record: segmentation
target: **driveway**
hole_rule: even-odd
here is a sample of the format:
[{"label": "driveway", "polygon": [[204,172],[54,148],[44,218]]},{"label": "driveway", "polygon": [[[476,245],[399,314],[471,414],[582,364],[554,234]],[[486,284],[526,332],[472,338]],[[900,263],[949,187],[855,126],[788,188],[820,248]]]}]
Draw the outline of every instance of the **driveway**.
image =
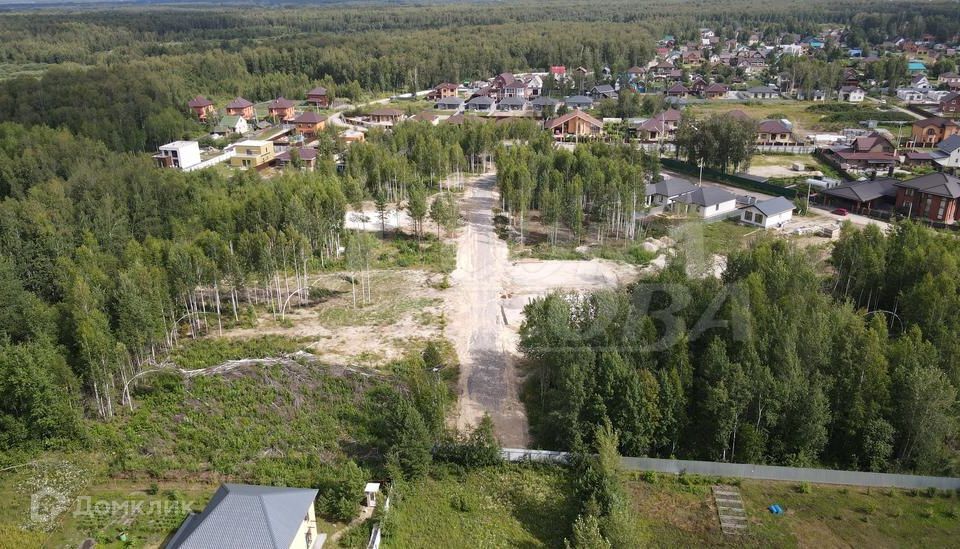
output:
[{"label": "driveway", "polygon": [[498,203],[499,195],[495,188],[495,175],[487,174],[467,184],[460,211],[466,222],[458,241],[457,266],[452,275],[451,316],[448,328],[460,357],[460,395],[457,426],[461,432],[478,423],[486,412],[492,417],[500,443],[509,447],[525,447],[528,443],[528,428],[524,408],[519,399],[520,381],[516,371],[514,355],[515,341],[511,337],[502,303],[509,274],[509,251],[506,242],[498,238],[494,230],[493,209]]}]

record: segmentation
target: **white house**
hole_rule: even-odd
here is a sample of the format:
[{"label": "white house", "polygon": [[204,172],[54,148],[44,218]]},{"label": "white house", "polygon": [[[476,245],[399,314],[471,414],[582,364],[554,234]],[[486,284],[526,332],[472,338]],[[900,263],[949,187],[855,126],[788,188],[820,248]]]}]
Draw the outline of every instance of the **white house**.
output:
[{"label": "white house", "polygon": [[745,208],[741,212],[741,220],[745,223],[766,228],[775,227],[791,219],[795,205],[789,200],[783,197],[776,197],[767,200],[759,201]]},{"label": "white house", "polygon": [[159,167],[173,167],[183,170],[191,167],[201,162],[199,143],[195,141],[175,141],[159,147],[159,153],[152,156]]},{"label": "white house", "polygon": [[841,102],[842,101],[853,103],[860,103],[864,101],[865,93],[859,86],[842,86],[839,94]]},{"label": "white house", "polygon": [[919,103],[924,101],[925,93],[922,91],[911,88],[899,88],[897,91],[897,98],[907,103]]},{"label": "white house", "polygon": [[646,193],[645,206],[661,206],[668,205],[679,197],[696,191],[697,187],[691,183],[683,179],[677,178],[669,178],[659,182],[646,185]]},{"label": "white house", "polygon": [[914,89],[925,91],[930,90],[932,86],[927,76],[920,74],[913,76],[911,83],[911,87],[916,88]]},{"label": "white house", "polygon": [[249,126],[246,119],[241,116],[224,116],[213,130],[211,133],[216,135],[243,134],[247,133],[249,130]]},{"label": "white house", "polygon": [[736,195],[717,187],[700,187],[693,192],[678,197],[673,203],[677,211],[689,214],[696,213],[700,218],[710,219],[736,210]]},{"label": "white house", "polygon": [[326,534],[318,532],[314,503],[318,490],[236,484],[222,484],[201,513],[189,514],[167,545],[167,549],[207,549],[215,547],[241,547],[251,549],[319,549],[325,544]]},{"label": "white house", "polygon": [[935,150],[930,153],[936,163],[943,171],[948,172],[957,173],[960,169],[960,135],[953,135],[941,141]]}]

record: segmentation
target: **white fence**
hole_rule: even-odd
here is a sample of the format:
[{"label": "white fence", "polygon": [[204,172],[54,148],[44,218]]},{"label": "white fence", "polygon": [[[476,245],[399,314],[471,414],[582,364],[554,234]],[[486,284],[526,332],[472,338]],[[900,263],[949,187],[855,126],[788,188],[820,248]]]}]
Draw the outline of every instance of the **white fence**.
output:
[{"label": "white fence", "polygon": [[[691,474],[764,480],[807,482],[811,483],[912,489],[933,488],[948,490],[960,490],[960,478],[880,473],[792,467],[651,458],[622,457],[622,466],[626,470],[652,471],[671,474]],[[501,454],[506,461],[530,461],[566,463],[571,455],[565,452],[504,448]]]},{"label": "white fence", "polygon": [[223,152],[222,154],[183,169],[184,172],[190,172],[206,168],[227,161],[235,155],[235,150],[231,149]]}]

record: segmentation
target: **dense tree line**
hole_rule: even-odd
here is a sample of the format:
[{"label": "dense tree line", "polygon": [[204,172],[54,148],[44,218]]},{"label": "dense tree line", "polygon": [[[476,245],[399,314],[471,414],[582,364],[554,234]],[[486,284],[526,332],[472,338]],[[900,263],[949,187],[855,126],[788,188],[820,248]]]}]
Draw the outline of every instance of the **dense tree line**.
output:
[{"label": "dense tree line", "polygon": [[958,298],[954,272],[960,253],[955,240],[906,222],[886,237],[878,231],[846,228],[830,260],[836,270],[825,276],[817,272],[809,254],[780,241],[765,240],[731,256],[722,280],[689,278],[680,260],[655,278],[621,291],[605,291],[586,296],[551,295],[529,304],[521,334],[521,347],[538,368],[527,399],[536,435],[546,447],[571,448],[591,438],[608,421],[619,434],[619,448],[624,454],[799,465],[822,465],[877,471],[893,470],[956,474],[958,364],[953,309]]},{"label": "dense tree line", "polygon": [[[372,135],[369,141],[345,154],[346,174],[337,174],[331,155],[322,159],[315,173],[296,172],[265,178],[252,171],[229,174],[215,169],[189,173],[154,168],[143,154],[109,154],[103,144],[59,130],[3,123],[0,132],[0,391],[16,396],[0,405],[4,448],[75,435],[81,412],[108,419],[123,405],[132,405],[129,389],[144,368],[164,366],[164,354],[180,337],[218,332],[227,326],[245,322],[256,306],[281,319],[291,307],[308,301],[311,276],[330,266],[361,272],[370,270],[370,237],[343,231],[344,214],[364,199],[376,197],[402,208],[408,206],[412,188],[426,210],[429,195],[441,189],[440,182],[455,171],[483,167],[471,159],[491,154],[495,141],[527,130],[509,125],[473,124],[440,126],[413,123],[400,125],[392,134]],[[445,228],[455,224],[456,209],[444,198],[434,216]],[[445,150],[441,163],[434,155]]]},{"label": "dense tree line", "polygon": [[726,113],[713,115],[700,121],[695,118],[688,111],[683,114],[676,133],[676,142],[677,154],[690,163],[716,169],[722,172],[746,170],[756,149],[757,122],[751,119],[736,118]]},{"label": "dense tree line", "polygon": [[588,229],[596,230],[596,238],[601,241],[608,236],[618,239],[632,239],[636,237],[637,221],[635,214],[644,211],[646,182],[659,180],[659,163],[656,157],[629,146],[610,146],[602,143],[584,144],[571,151],[556,148],[548,134],[542,134],[525,144],[516,144],[497,149],[496,160],[502,210],[511,214],[511,221],[523,237],[524,223],[530,210],[538,210],[543,224],[550,229],[551,241],[557,243],[561,226],[579,241]]}]

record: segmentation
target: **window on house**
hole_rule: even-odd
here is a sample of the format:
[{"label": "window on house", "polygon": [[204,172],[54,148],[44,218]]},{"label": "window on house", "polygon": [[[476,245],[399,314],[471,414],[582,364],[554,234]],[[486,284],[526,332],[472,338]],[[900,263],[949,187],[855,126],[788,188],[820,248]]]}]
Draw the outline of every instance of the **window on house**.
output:
[{"label": "window on house", "polygon": [[923,215],[927,215],[929,213],[932,200],[930,197],[927,197],[924,203],[923,211]]},{"label": "window on house", "polygon": [[941,200],[939,206],[937,217],[938,220],[942,220],[944,215],[945,207],[945,201]]},{"label": "window on house", "polygon": [[753,221],[753,213],[749,211],[745,211],[744,214],[744,220],[747,221]]},{"label": "window on house", "polygon": [[764,220],[764,216],[761,214],[757,214],[755,217],[755,222],[759,224],[762,224]]}]

